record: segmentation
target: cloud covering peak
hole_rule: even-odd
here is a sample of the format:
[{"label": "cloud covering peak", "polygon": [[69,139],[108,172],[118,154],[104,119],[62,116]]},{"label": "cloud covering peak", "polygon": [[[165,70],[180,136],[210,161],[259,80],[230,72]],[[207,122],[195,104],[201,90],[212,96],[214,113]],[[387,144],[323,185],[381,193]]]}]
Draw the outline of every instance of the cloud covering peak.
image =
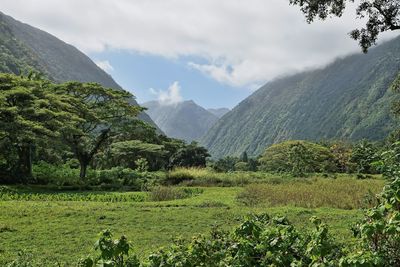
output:
[{"label": "cloud covering peak", "polygon": [[256,84],[261,84],[279,75],[327,63],[335,57],[359,50],[357,43],[350,39],[347,33],[356,27],[359,22],[354,20],[355,12],[351,6],[341,19],[336,18],[308,25],[297,7],[289,6],[289,1],[281,0],[200,0],[115,0],[2,0],[2,11],[18,19],[45,30],[87,52],[102,51],[109,49],[119,49],[171,58],[186,57],[202,59],[199,61],[191,60],[187,62],[189,68],[195,69],[220,82],[234,86],[251,88]]},{"label": "cloud covering peak", "polygon": [[179,84],[179,82],[175,81],[174,83],[170,85],[168,89],[164,91],[162,90],[158,90],[151,88],[150,89],[151,93],[155,95],[157,95],[157,99],[160,104],[165,105],[175,105],[183,101],[183,97],[182,97],[180,92],[181,88]]}]

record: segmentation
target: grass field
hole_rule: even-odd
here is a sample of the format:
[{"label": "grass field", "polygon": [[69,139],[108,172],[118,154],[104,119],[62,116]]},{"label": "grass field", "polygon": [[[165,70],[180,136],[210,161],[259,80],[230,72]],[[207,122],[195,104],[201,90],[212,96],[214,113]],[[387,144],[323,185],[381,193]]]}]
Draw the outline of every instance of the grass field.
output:
[{"label": "grass field", "polygon": [[[342,202],[339,197],[315,208],[302,208],[294,202],[287,202],[281,195],[288,194],[295,199],[297,191],[306,202],[305,189],[299,189],[299,185],[305,181],[258,185],[265,189],[261,195],[277,200],[272,204],[268,201],[262,201],[251,206],[241,203],[240,196],[249,189],[241,187],[204,187],[191,197],[168,201],[130,201],[116,202],[89,200],[71,201],[67,198],[56,200],[28,200],[30,199],[0,201],[0,266],[13,259],[20,250],[25,250],[46,266],[53,262],[58,262],[62,266],[71,266],[77,259],[91,253],[98,232],[107,228],[111,229],[116,236],[124,234],[133,242],[134,250],[142,257],[147,257],[149,253],[169,244],[176,237],[189,238],[195,234],[206,233],[214,224],[228,229],[238,223],[245,214],[266,212],[272,215],[285,215],[298,226],[308,228],[310,216],[317,216],[327,223],[334,236],[341,241],[352,242],[350,226],[362,216],[362,211],[357,207],[337,208],[336,203]],[[309,188],[315,191],[324,190],[333,194],[345,184],[348,190],[340,196],[351,195],[360,190],[379,192],[384,184],[384,180],[365,180],[359,181],[353,178],[339,177],[338,179],[310,178],[306,184],[313,186]],[[324,194],[310,194],[311,199]],[[327,191],[326,186],[338,185],[332,189]],[[364,194],[358,193],[356,198],[361,198]],[[129,193],[111,193],[124,195]]]}]

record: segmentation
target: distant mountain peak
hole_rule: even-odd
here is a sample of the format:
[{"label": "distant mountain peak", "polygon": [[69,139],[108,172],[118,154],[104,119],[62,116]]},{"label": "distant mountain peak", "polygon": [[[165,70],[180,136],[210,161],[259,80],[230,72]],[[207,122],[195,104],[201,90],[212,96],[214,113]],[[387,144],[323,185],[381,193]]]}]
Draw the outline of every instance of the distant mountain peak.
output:
[{"label": "distant mountain peak", "polygon": [[215,124],[218,119],[218,117],[197,104],[192,100],[187,100],[171,105],[165,105],[157,101],[151,101],[141,104],[148,109],[146,111],[164,133],[171,137],[183,139],[189,142],[200,139],[202,135],[206,133],[211,126]]}]

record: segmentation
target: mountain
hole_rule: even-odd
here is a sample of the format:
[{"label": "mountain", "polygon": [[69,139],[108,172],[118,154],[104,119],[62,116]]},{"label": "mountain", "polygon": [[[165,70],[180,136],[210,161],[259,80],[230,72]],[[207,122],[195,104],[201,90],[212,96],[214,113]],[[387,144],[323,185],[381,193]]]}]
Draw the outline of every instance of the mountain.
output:
[{"label": "mountain", "polygon": [[216,123],[201,140],[201,144],[207,147],[214,157],[220,157],[230,155],[238,155],[244,151],[251,155],[258,155],[269,145],[289,139],[301,139],[318,141],[324,139],[337,139],[358,140],[364,138],[375,140],[383,139],[390,132],[394,129],[395,121],[390,111],[392,101],[399,98],[389,88],[400,69],[400,37],[372,49],[366,54],[355,54],[337,60],[323,68],[296,74],[269,82],[239,104]]},{"label": "mountain", "polygon": [[147,112],[157,125],[167,136],[186,140],[186,141],[190,142],[194,140],[199,140],[212,125],[216,123],[218,117],[213,114],[192,101],[186,101],[174,104],[164,104],[157,101],[149,101],[141,105],[148,108]]},{"label": "mountain", "polygon": [[230,109],[226,108],[217,108],[215,109],[211,108],[206,110],[213,114],[219,118],[223,117],[224,115],[230,111]]},{"label": "mountain", "polygon": [[[41,30],[20,22],[0,12],[0,72],[19,74],[31,70],[35,70],[41,72],[48,78],[56,82],[74,81],[87,82],[96,82],[106,87],[122,90],[122,88],[114,81],[112,77],[100,68],[88,57],[76,48]],[[150,118],[147,114],[141,113],[139,117],[155,126],[154,122]],[[136,101],[132,98],[132,104],[138,105]]]}]

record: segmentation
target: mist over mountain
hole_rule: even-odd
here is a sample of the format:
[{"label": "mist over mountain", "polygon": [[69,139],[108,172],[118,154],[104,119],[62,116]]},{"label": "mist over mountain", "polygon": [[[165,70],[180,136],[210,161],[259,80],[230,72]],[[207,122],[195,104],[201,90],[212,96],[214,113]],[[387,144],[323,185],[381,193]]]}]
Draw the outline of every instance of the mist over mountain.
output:
[{"label": "mist over mountain", "polygon": [[205,134],[210,128],[213,125],[217,122],[218,116],[215,115],[197,104],[193,101],[187,101],[171,104],[167,104],[157,101],[152,101],[141,104],[145,107],[149,109],[145,111],[157,125],[167,136],[182,139],[188,142],[199,140],[201,136]]},{"label": "mist over mountain", "polygon": [[[74,81],[87,82],[96,82],[106,87],[122,90],[122,88],[114,81],[112,77],[96,65],[90,58],[73,46],[66,43],[48,33],[24,23],[22,23],[0,12],[0,72],[19,74],[33,70],[43,73],[48,78],[56,82]],[[146,113],[142,112],[139,117],[155,126],[154,123]],[[132,99],[132,104],[137,104],[136,100]]]},{"label": "mist over mountain", "polygon": [[394,128],[395,120],[390,112],[392,102],[397,97],[389,88],[400,69],[400,36],[375,48],[370,50],[368,54],[355,54],[337,60],[323,68],[304,72],[271,81],[244,100],[217,122],[201,139],[201,143],[206,146],[214,157],[220,157],[230,155],[240,155],[244,150],[251,155],[256,155],[262,152],[265,147],[281,141],[293,139],[302,139],[318,141],[324,139],[336,139],[357,140],[365,138],[373,140],[380,140],[386,137]]}]

